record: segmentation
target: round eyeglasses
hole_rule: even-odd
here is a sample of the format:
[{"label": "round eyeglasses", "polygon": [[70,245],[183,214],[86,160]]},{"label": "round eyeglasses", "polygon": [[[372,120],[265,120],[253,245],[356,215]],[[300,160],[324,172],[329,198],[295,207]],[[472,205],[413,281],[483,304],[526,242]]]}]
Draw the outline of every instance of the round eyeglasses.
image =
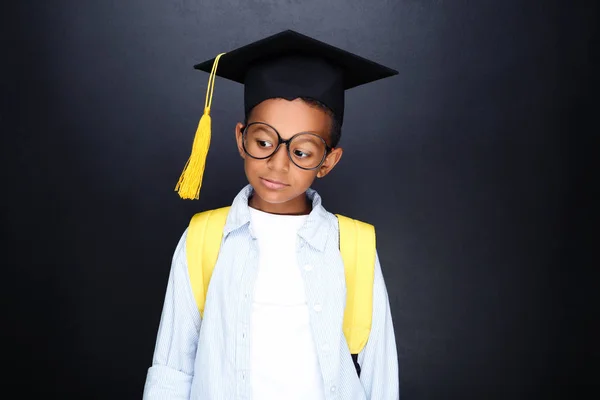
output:
[{"label": "round eyeglasses", "polygon": [[313,170],[319,168],[325,160],[328,153],[332,150],[321,136],[314,133],[306,132],[297,133],[287,140],[282,139],[277,130],[268,124],[260,122],[254,122],[247,125],[243,130],[243,148],[247,155],[255,159],[267,159],[277,152],[281,144],[285,144],[287,148],[287,152],[290,160],[298,167],[305,170]]}]

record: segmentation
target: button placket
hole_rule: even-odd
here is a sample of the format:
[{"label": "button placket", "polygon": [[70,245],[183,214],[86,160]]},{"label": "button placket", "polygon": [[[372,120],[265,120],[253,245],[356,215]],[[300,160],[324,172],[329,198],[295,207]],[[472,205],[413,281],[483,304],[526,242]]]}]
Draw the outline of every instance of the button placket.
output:
[{"label": "button placket", "polygon": [[242,296],[240,303],[240,315],[243,316],[238,324],[238,348],[236,360],[236,366],[238,370],[238,398],[246,398],[245,394],[248,392],[249,379],[247,379],[249,349],[250,345],[249,340],[250,332],[251,294],[255,284],[257,271],[256,264],[258,257],[258,251],[256,239],[250,246],[250,256],[247,260],[244,270],[241,282],[241,291],[237,292]]}]

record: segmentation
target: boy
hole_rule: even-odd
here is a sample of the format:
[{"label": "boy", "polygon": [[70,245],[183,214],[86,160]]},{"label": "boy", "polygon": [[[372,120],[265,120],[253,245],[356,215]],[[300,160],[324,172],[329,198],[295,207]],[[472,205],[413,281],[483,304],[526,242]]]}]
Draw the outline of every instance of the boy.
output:
[{"label": "boy", "polygon": [[[337,165],[343,153],[338,144],[344,109],[344,89],[393,75],[397,72],[294,32],[286,31],[195,66],[211,73],[205,113],[207,117],[215,74],[244,84],[246,120],[235,127],[237,145],[249,184],[234,199],[224,226],[219,256],[210,279],[203,315],[198,309],[191,286],[186,255],[186,230],[175,249],[152,365],[148,372],[144,393],[145,399],[399,399],[396,344],[387,293],[378,259],[375,255],[372,303],[372,322],[367,342],[354,363],[342,327],[346,297],[346,285],[340,249],[338,218],[324,209],[319,195],[310,188],[315,178],[323,178]],[[196,198],[199,190],[198,176],[188,195],[182,195],[184,181],[194,181],[185,172],[178,185],[181,197]],[[194,153],[203,152],[197,133],[193,151],[186,168],[197,174]],[[199,131],[208,129],[205,121],[201,121]]]}]

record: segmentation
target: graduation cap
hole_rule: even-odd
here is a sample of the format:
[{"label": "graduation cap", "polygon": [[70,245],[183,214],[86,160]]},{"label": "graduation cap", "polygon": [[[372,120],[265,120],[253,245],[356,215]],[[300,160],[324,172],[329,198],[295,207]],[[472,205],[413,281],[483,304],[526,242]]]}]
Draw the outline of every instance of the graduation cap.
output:
[{"label": "graduation cap", "polygon": [[200,120],[194,141],[191,155],[186,164],[175,189],[183,199],[194,199],[198,198],[210,141],[210,111],[216,75],[244,85],[244,106],[246,114],[262,101],[273,98],[280,98],[291,100],[301,97],[316,100],[328,107],[333,113],[341,125],[343,123],[345,90],[398,74],[395,70],[291,30],[287,30],[229,52],[220,54],[214,58],[198,64],[193,68],[210,73],[204,112]]}]

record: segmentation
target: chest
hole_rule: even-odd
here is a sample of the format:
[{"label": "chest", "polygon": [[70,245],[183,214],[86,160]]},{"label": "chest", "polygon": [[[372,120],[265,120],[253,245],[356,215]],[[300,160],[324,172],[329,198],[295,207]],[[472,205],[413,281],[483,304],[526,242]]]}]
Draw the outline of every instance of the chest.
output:
[{"label": "chest", "polygon": [[221,250],[208,288],[205,317],[213,312],[221,318],[244,318],[250,313],[251,305],[256,302],[295,305],[304,304],[312,311],[322,316],[326,315],[335,321],[343,317],[346,290],[343,264],[339,250],[336,245],[326,245],[323,250],[316,249],[299,236],[277,240],[258,239],[239,233],[230,236],[222,243]]},{"label": "chest", "polygon": [[248,267],[257,270],[253,290],[253,301],[255,306],[272,307],[276,306],[289,308],[291,310],[298,306],[306,304],[304,278],[300,269],[296,248],[298,237],[291,231],[280,230],[276,231],[263,232],[256,240],[258,251],[256,265]]}]

